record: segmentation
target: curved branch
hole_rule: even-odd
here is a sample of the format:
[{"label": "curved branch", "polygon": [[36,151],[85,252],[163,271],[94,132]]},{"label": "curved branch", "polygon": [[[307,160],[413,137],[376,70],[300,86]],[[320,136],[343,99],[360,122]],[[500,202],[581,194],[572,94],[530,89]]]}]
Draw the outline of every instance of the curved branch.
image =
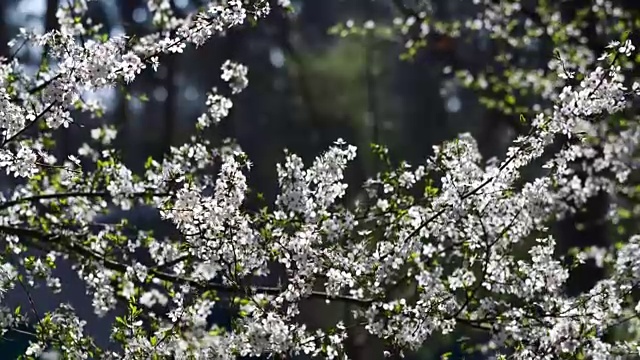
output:
[{"label": "curved branch", "polygon": [[[77,255],[94,260],[104,266],[108,269],[122,273],[127,272],[128,265],[110,259],[67,238],[60,234],[48,235],[36,230],[24,228],[7,226],[0,226],[0,233],[29,238],[29,239],[41,241],[62,251],[70,255]],[[279,287],[255,286],[250,286],[243,288],[225,284],[210,282],[201,282],[191,278],[176,275],[150,268],[148,273],[159,279],[176,284],[189,285],[196,289],[203,291],[214,290],[218,292],[248,296],[258,294],[275,295],[279,295],[285,290]],[[336,300],[354,304],[365,305],[372,303],[374,299],[360,299],[348,296],[333,296],[324,292],[313,291],[306,297],[328,300]]]},{"label": "curved branch", "polygon": [[[29,196],[7,201],[0,203],[0,210],[3,210],[19,204],[30,202],[34,202],[42,200],[62,199],[69,198],[111,198],[114,196],[107,192],[67,192],[63,193],[58,193]],[[149,196],[158,197],[170,196],[170,193],[137,192],[129,195],[135,197]]]}]

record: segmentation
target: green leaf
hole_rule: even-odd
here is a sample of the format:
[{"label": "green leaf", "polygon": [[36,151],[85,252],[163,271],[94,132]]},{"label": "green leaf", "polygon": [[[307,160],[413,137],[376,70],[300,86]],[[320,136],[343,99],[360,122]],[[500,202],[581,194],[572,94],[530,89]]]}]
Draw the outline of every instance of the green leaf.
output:
[{"label": "green leaf", "polygon": [[627,219],[631,218],[632,214],[628,209],[623,208],[619,208],[618,211],[618,215],[623,219]]},{"label": "green leaf", "polygon": [[527,124],[527,121],[523,114],[520,114],[520,123],[523,124]]}]

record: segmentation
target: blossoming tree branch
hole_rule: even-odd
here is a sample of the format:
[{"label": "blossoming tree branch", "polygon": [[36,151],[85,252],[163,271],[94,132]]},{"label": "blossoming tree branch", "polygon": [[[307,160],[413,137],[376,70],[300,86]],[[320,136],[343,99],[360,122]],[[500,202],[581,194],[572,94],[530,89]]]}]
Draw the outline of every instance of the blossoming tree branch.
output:
[{"label": "blossoming tree branch", "polygon": [[[640,235],[607,250],[603,262],[608,274],[586,293],[571,297],[563,289],[571,269],[588,259],[587,251],[558,257],[550,223],[580,209],[597,192],[625,193],[629,176],[635,168],[640,128],[634,120],[613,128],[605,120],[630,110],[640,86],[622,75],[621,66],[636,54],[634,45],[627,38],[615,38],[589,64],[574,64],[559,56],[544,94],[554,103],[530,120],[528,132],[516,138],[502,157],[483,160],[475,141],[468,133],[434,148],[434,155],[418,164],[391,165],[385,147],[374,147],[385,169],[356,189],[346,187],[344,173],[358,149],[340,140],[308,164],[291,152],[277,168],[279,191],[275,204],[258,213],[245,209],[252,163],[239,148],[212,144],[205,135],[228,116],[235,95],[247,87],[248,68],[230,59],[220,69],[220,77],[228,83],[228,91],[213,89],[206,99],[207,111],[198,118],[192,139],[158,159],[149,159],[144,174],[134,174],[122,162],[113,142],[115,129],[88,122],[93,139],[65,159],[55,158],[53,135],[74,123],[74,114],[103,112],[101,103],[85,100],[87,93],[133,81],[143,71],[156,71],[163,53],[179,53],[251,21],[258,24],[279,6],[288,7],[287,1],[215,1],[185,18],[177,18],[166,0],[148,0],[157,31],[140,38],[100,36],[100,25],[83,22],[90,0],[72,0],[56,13],[61,28],[41,35],[25,30],[12,43],[13,47],[47,46],[50,60],[34,74],[13,57],[2,59],[0,66],[0,166],[11,176],[22,180],[0,199],[0,232],[2,239],[0,282],[3,293],[12,289],[28,290],[40,283],[64,293],[65,284],[51,274],[59,259],[70,259],[87,287],[95,313],[103,317],[118,308],[126,310],[111,326],[113,347],[101,350],[84,330],[85,323],[69,305],[61,304],[57,310],[41,314],[27,304],[19,308],[1,307],[3,332],[18,328],[35,316],[36,326],[25,358],[37,358],[45,349],[54,348],[66,359],[234,359],[238,356],[274,355],[286,358],[302,354],[320,358],[344,358],[349,327],[340,321],[327,328],[315,328],[300,320],[300,304],[310,299],[349,303],[355,324],[385,342],[395,355],[418,347],[432,337],[464,328],[487,334],[487,350],[499,358],[529,359],[586,358],[600,359],[639,355],[638,339],[617,339],[606,335],[615,328],[635,323],[640,307],[636,295],[640,281]],[[146,231],[131,231],[129,223],[105,224],[95,220],[101,215],[142,206],[153,207],[180,235],[161,239]],[[206,319],[216,304],[237,310],[230,328],[213,325]],[[353,204],[343,200],[347,191],[363,191],[365,198]],[[529,167],[542,167],[534,179],[521,176]],[[487,5],[495,19],[510,16]],[[277,282],[260,281],[276,271],[280,274]]]}]

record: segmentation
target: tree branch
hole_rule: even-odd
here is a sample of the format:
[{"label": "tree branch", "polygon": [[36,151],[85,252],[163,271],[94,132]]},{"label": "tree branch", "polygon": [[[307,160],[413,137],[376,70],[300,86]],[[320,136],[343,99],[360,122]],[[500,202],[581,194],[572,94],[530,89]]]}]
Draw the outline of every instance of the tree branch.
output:
[{"label": "tree branch", "polygon": [[[41,241],[58,248],[59,251],[63,251],[71,255],[80,255],[85,258],[94,260],[109,269],[118,272],[125,273],[128,267],[127,265],[107,258],[103,255],[93,251],[69,239],[65,240],[62,234],[48,235],[36,230],[24,228],[7,226],[0,226],[0,233],[29,238],[33,240]],[[247,296],[258,294],[275,295],[279,295],[285,290],[279,287],[251,286],[243,288],[225,284],[210,282],[201,282],[187,277],[183,277],[150,268],[148,273],[161,280],[177,284],[189,285],[196,289],[203,291],[213,290],[224,293],[233,294],[241,294]],[[326,293],[317,291],[312,291],[307,298],[317,298],[327,300],[336,300],[354,304],[366,305],[371,303],[374,299],[362,299],[346,296],[332,296]]]},{"label": "tree branch", "polygon": [[[0,203],[0,211],[16,205],[29,202],[44,200],[72,198],[112,198],[111,194],[107,192],[66,192],[64,193],[58,193],[48,194],[29,196],[7,201]],[[170,193],[137,192],[130,195],[134,197],[150,196],[159,197],[170,196]]]},{"label": "tree branch", "polygon": [[49,105],[39,114],[35,117],[36,118],[16,133],[10,137],[4,140],[0,146],[1,149],[3,147],[24,133],[28,130],[34,125],[50,110],[57,104],[56,100]]}]

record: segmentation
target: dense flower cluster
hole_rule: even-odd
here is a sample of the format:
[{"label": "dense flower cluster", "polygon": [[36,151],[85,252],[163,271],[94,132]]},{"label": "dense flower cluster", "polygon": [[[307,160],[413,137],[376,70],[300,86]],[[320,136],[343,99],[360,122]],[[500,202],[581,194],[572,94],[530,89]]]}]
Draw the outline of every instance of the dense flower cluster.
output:
[{"label": "dense flower cluster", "polygon": [[[102,317],[120,306],[121,314],[112,325],[113,349],[99,349],[84,330],[85,324],[66,303],[51,313],[37,314],[36,332],[25,355],[35,357],[52,347],[71,359],[94,358],[132,359],[165,358],[227,359],[264,354],[305,354],[333,359],[344,357],[348,326],[338,321],[329,329],[317,329],[300,321],[301,303],[310,299],[350,303],[356,323],[398,350],[414,350],[436,334],[449,334],[460,328],[480,329],[490,337],[483,349],[499,358],[544,359],[583,357],[596,359],[640,355],[640,342],[602,336],[612,329],[639,317],[640,305],[633,295],[640,283],[640,236],[636,235],[613,249],[580,253],[570,260],[556,257],[556,243],[548,229],[551,221],[579,208],[598,191],[620,192],[635,167],[640,128],[633,122],[621,130],[613,129],[603,120],[626,111],[640,92],[640,86],[621,75],[620,59],[634,54],[632,42],[613,42],[589,66],[561,59],[549,68],[563,75],[539,86],[553,104],[530,121],[530,132],[515,139],[502,158],[485,161],[469,133],[434,148],[434,155],[419,165],[390,166],[363,185],[363,197],[353,204],[343,201],[348,190],[344,173],[358,151],[340,139],[309,165],[290,152],[276,168],[280,192],[272,209],[255,213],[246,209],[251,162],[238,146],[213,144],[197,136],[180,146],[174,147],[160,160],[149,159],[141,176],[124,165],[111,145],[117,131],[92,123],[91,140],[66,159],[55,159],[45,141],[50,131],[61,131],[73,121],[72,111],[97,111],[102,106],[86,103],[80,95],[122,82],[131,82],[149,66],[156,69],[160,53],[180,53],[189,44],[200,46],[209,38],[244,23],[248,17],[258,20],[270,12],[268,1],[212,3],[186,19],[175,18],[168,1],[148,0],[157,31],[130,44],[127,37],[100,39],[91,28],[76,20],[88,9],[86,0],[73,0],[57,11],[61,29],[42,35],[23,32],[18,41],[50,48],[51,66],[33,77],[16,60],[0,62],[0,166],[10,175],[27,179],[0,197],[0,233],[4,242],[0,268],[0,295],[14,287],[27,291],[41,282],[60,292],[65,286],[51,274],[59,258],[70,259],[92,298],[95,313]],[[97,221],[98,216],[138,206],[150,206],[175,227],[178,237],[160,238],[125,223],[105,224]],[[563,292],[571,267],[596,254],[610,272],[589,291],[572,298]],[[468,27],[508,28],[504,20],[517,11],[518,2],[486,2],[484,16],[469,23]],[[207,110],[198,120],[197,133],[226,119],[233,103],[214,89],[206,100]],[[247,67],[229,60],[221,66],[221,76],[234,96],[248,85]],[[0,308],[3,332],[27,322],[30,308]],[[216,305],[235,310],[237,316],[229,328],[211,324],[207,319]],[[545,171],[533,179],[522,176],[524,169],[542,162]],[[554,149],[552,145],[562,137],[578,140]],[[26,136],[35,123],[43,130],[37,136]],[[514,37],[498,34],[518,46]],[[577,175],[576,163],[586,175]]]}]

